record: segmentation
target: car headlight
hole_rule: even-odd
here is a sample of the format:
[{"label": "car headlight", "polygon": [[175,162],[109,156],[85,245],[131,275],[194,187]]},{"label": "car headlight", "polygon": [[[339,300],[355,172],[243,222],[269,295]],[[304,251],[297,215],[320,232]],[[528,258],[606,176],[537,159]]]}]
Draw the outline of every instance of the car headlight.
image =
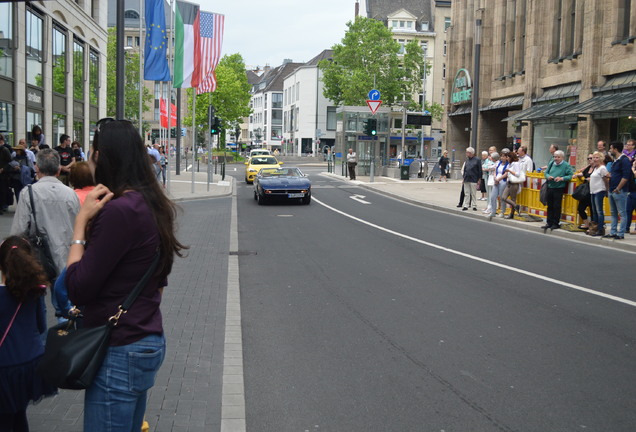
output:
[{"label": "car headlight", "polygon": [[257,170],[251,169],[249,169],[248,172],[253,173],[257,173]]}]

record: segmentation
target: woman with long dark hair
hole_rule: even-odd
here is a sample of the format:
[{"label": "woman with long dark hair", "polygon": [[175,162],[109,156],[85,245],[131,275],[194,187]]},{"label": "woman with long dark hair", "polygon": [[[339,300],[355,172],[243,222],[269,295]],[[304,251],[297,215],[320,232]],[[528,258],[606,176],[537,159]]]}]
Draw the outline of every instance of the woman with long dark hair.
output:
[{"label": "woman with long dark hair", "polygon": [[18,236],[10,236],[0,246],[0,270],[2,274],[2,283],[0,287],[0,430],[5,431],[23,432],[29,430],[26,411],[29,402],[38,402],[41,398],[55,394],[57,389],[45,383],[35,372],[38,361],[45,351],[41,336],[46,329],[44,297],[48,283],[47,277],[41,265],[34,257],[31,246],[27,240]]},{"label": "woman with long dark hair", "polygon": [[87,196],[76,219],[73,239],[67,263],[66,281],[71,303],[83,305],[84,327],[101,326],[117,313],[119,307],[147,271],[159,252],[160,256],[158,267],[127,313],[122,315],[111,334],[110,345],[100,370],[85,394],[84,431],[101,431],[140,430],[145,410],[147,390],[153,386],[155,377],[165,355],[165,345],[160,308],[161,296],[173,264],[174,255],[182,256],[181,251],[186,248],[175,237],[176,206],[166,195],[156,178],[141,138],[134,126],[127,120],[102,119],[98,122],[89,159],[97,186]]}]

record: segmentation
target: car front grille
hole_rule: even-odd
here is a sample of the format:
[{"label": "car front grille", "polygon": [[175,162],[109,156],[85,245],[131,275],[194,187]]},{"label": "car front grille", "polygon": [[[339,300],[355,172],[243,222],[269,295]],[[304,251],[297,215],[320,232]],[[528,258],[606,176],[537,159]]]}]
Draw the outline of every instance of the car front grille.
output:
[{"label": "car front grille", "polygon": [[306,189],[281,189],[269,190],[265,189],[265,194],[274,196],[275,195],[284,195],[296,193],[306,193],[309,191]]}]

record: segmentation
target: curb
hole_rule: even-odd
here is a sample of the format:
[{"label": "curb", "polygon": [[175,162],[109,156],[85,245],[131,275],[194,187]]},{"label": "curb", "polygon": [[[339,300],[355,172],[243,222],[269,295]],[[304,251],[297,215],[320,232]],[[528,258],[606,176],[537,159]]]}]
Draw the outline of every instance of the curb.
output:
[{"label": "curb", "polygon": [[[623,250],[629,252],[636,252],[636,245],[613,240],[609,241],[598,237],[590,237],[581,232],[577,233],[562,229],[554,231],[552,230],[548,233],[544,233],[542,229],[527,222],[497,218],[489,221],[481,215],[474,212],[466,212],[443,206],[414,199],[397,193],[381,190],[373,187],[371,183],[367,183],[357,181],[349,183],[355,185],[382,195],[418,206],[443,212],[455,214],[489,223],[495,223],[537,233],[544,235],[552,235],[577,241],[584,243]],[[323,172],[320,174],[330,177],[338,179],[344,182],[344,177],[333,173]]]}]

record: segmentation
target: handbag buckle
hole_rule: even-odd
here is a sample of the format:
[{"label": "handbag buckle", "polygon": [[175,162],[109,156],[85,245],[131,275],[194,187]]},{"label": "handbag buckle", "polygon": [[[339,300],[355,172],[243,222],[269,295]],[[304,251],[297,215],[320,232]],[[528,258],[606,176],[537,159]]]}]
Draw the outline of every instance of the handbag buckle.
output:
[{"label": "handbag buckle", "polygon": [[114,315],[110,317],[108,321],[113,327],[117,325],[120,318],[122,314],[126,313],[127,311],[123,309],[121,305],[119,307],[119,311]]}]

